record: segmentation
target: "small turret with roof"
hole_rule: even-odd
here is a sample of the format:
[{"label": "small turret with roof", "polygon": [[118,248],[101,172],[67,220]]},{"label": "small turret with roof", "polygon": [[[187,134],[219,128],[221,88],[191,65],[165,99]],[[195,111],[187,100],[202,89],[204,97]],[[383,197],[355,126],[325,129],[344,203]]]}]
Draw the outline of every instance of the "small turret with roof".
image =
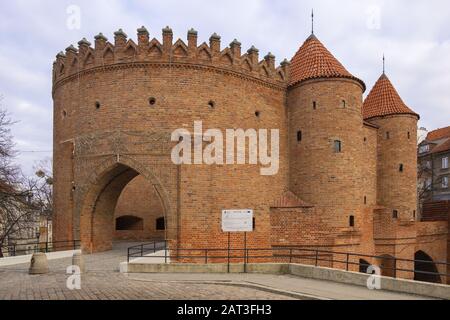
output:
[{"label": "small turret with roof", "polygon": [[364,120],[378,127],[378,179],[377,183],[378,203],[392,212],[401,220],[409,221],[415,218],[417,209],[417,126],[420,116],[406,105],[389,79],[385,72],[385,60],[383,56],[383,72],[365,100],[362,111]]},{"label": "small turret with roof", "polygon": [[293,86],[306,80],[324,78],[345,78],[357,81],[363,88],[365,91],[365,83],[351,74],[330,52],[314,34],[311,34],[299,49],[291,61],[289,86]]},{"label": "small turret with roof", "polygon": [[306,80],[324,78],[346,78],[358,81],[365,91],[365,83],[351,74],[330,52],[314,34],[314,26],[311,34],[299,49],[291,61],[289,86],[293,86]]},{"label": "small turret with roof", "polygon": [[416,113],[406,105],[391,82],[385,72],[385,68],[383,66],[383,73],[377,81],[364,102],[363,107],[363,117],[366,121],[376,117],[382,117],[382,116],[407,114],[417,116],[419,119],[419,115]]}]

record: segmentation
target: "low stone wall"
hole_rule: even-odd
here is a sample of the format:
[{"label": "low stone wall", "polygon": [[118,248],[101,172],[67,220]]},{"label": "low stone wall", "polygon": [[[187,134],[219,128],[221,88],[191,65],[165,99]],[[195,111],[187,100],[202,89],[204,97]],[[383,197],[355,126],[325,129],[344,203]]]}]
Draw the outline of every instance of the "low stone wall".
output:
[{"label": "low stone wall", "polygon": [[[30,263],[32,256],[32,254],[28,254],[30,255],[27,255],[11,257],[0,258],[0,267],[7,266],[9,266],[21,264]],[[53,260],[72,257],[74,253],[81,253],[81,251],[79,250],[70,250],[66,251],[59,251],[55,252],[47,253],[46,254],[48,260]]]},{"label": "low stone wall", "polygon": [[[362,273],[350,272],[334,269],[295,264],[248,264],[245,266],[242,264],[230,264],[230,273],[242,273],[279,274],[288,274],[304,278],[329,281],[367,287],[367,281],[370,276]],[[128,273],[228,273],[228,264],[209,264],[205,265],[197,264],[150,264],[130,263],[121,265],[121,272]],[[442,299],[450,300],[450,286],[446,285],[434,284],[401,279],[397,279],[385,277],[380,277],[381,289],[389,291],[412,294]]]},{"label": "low stone wall", "polygon": [[[335,269],[323,268],[318,268],[311,266],[291,264],[293,265],[289,265],[289,274],[301,277],[322,280],[324,280],[360,286],[367,286],[367,281],[370,276],[362,273],[350,272]],[[410,280],[389,278],[390,277],[380,277],[381,290],[384,290],[396,292],[406,293],[443,299],[450,300],[450,286],[446,285],[419,282]]]}]

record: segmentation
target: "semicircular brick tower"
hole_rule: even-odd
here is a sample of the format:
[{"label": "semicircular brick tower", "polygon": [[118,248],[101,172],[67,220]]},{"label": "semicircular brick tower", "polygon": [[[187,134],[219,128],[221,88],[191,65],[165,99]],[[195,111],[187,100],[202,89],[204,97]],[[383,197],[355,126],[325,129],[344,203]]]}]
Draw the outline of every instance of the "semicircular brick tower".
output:
[{"label": "semicircular brick tower", "polygon": [[[94,47],[86,39],[80,40],[78,48],[71,46],[65,52],[58,54],[53,70],[54,121],[55,235],[56,240],[81,239],[83,248],[89,251],[107,250],[111,248],[114,231],[114,210],[121,193],[127,184],[142,175],[158,196],[162,209],[158,216],[165,216],[165,239],[176,245],[207,247],[222,247],[227,245],[227,235],[221,231],[221,213],[223,209],[253,208],[255,212],[256,229],[248,238],[249,244],[257,243],[267,247],[270,230],[268,211],[270,205],[282,192],[286,185],[287,171],[285,106],[286,66],[275,67],[275,56],[268,54],[260,61],[258,50],[253,47],[242,54],[240,42],[234,40],[227,48],[221,48],[221,37],[214,33],[207,43],[198,44],[197,31],[189,30],[186,43],[180,39],[174,42],[172,30],[168,27],[163,29],[162,42],[150,37],[145,27],[138,29],[137,44],[121,30],[115,32],[113,44],[102,34],[96,35]],[[263,176],[260,172],[262,165],[175,165],[171,159],[171,150],[178,142],[170,141],[173,130],[184,129],[194,133],[194,121],[202,121],[203,129],[220,129],[225,134],[225,129],[280,129],[280,169],[275,176]],[[237,235],[233,242],[239,248],[244,242],[242,235]]]}]

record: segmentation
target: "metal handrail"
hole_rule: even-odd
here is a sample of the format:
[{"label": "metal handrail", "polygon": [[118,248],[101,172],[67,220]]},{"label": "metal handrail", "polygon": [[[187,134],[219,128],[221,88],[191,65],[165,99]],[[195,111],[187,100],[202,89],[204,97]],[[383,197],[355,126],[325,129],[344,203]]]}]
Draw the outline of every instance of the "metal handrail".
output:
[{"label": "metal handrail", "polygon": [[[129,263],[130,259],[131,258],[135,257],[133,258],[147,257],[146,254],[151,253],[156,253],[158,248],[159,249],[163,250],[162,249],[166,252],[165,257],[164,256],[166,262],[167,260],[167,241],[163,240],[159,241],[155,241],[138,245],[137,245],[127,248],[127,260]],[[158,245],[160,244],[164,244],[163,248],[159,248]],[[149,246],[152,248],[148,249],[144,248]],[[131,251],[136,251],[134,252]]]},{"label": "metal handrail", "polygon": [[[4,256],[7,255],[8,257],[26,254],[29,252],[41,252],[45,253],[54,252],[56,248],[59,252],[62,249],[70,249],[75,250],[80,248],[81,240],[68,240],[60,241],[40,242],[36,240],[31,242],[23,243],[17,243],[9,245],[2,245],[2,252]],[[19,248],[30,246],[34,247],[32,248],[19,249]]]},{"label": "metal handrail", "polygon": [[[156,250],[151,251],[145,250],[145,247],[154,243],[138,245],[128,248],[128,263],[133,258],[147,258],[151,259],[160,258],[164,258],[167,264],[167,258],[203,260],[206,264],[216,260],[226,260],[229,266],[232,261],[239,260],[243,261],[244,271],[251,260],[272,258],[279,259],[287,259],[291,264],[295,259],[312,260],[314,265],[318,267],[320,262],[335,263],[345,264],[345,268],[348,272],[351,266],[361,266],[368,267],[371,265],[352,261],[353,257],[362,258],[382,259],[395,262],[393,266],[380,266],[380,270],[390,270],[394,273],[393,277],[396,278],[399,271],[420,274],[450,277],[450,273],[433,272],[411,269],[406,269],[398,266],[397,262],[408,262],[430,264],[450,267],[450,263],[390,257],[390,256],[371,255],[324,250],[294,247],[253,248],[175,248],[173,254],[168,247],[166,241],[164,241],[164,248],[160,249],[164,251],[164,256],[160,255],[145,256],[149,252],[156,253]],[[333,258],[334,255],[344,255],[346,259],[342,260]],[[267,255],[261,254],[261,252],[271,252]],[[140,249],[134,252],[130,252],[134,249]],[[255,253],[255,255],[250,254]],[[332,257],[326,258],[328,256]]]}]

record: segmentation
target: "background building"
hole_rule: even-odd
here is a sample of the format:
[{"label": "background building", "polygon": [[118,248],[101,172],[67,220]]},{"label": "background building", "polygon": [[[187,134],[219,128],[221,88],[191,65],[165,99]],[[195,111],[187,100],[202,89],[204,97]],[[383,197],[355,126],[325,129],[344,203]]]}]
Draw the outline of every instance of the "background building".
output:
[{"label": "background building", "polygon": [[420,177],[419,182],[420,190],[423,194],[421,198],[422,201],[450,201],[450,186],[449,182],[450,176],[450,166],[449,162],[450,156],[450,127],[447,127],[429,132],[425,140],[420,143],[418,156],[419,158],[419,173]]}]

